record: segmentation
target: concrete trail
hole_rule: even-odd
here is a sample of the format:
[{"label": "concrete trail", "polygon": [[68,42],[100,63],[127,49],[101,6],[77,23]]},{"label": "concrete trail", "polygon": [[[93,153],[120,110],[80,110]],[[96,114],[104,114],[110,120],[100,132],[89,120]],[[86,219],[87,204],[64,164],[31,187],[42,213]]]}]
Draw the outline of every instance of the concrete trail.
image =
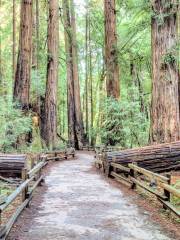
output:
[{"label": "concrete trail", "polygon": [[[18,221],[16,226],[11,233],[8,239],[11,240],[84,240],[167,240],[171,239],[164,235],[161,228],[150,220],[148,215],[142,211],[135,205],[131,203],[130,199],[121,192],[121,190],[111,185],[95,172],[91,171],[93,160],[91,155],[84,153],[78,153],[78,160],[58,162],[53,165],[45,179],[45,187],[46,191],[40,196],[35,196],[32,203],[33,206],[25,211]],[[33,208],[38,202],[39,206],[35,209]]]}]

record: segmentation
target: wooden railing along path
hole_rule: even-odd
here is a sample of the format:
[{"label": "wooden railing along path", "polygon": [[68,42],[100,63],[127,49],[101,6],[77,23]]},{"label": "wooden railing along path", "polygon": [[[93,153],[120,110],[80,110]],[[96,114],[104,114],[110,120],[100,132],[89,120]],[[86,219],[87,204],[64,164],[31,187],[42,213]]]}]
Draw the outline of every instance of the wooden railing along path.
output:
[{"label": "wooden railing along path", "polygon": [[[71,148],[64,151],[60,151],[50,152],[43,154],[39,157],[37,158],[41,159],[35,165],[33,157],[30,162],[31,168],[29,171],[25,168],[22,169],[22,183],[8,196],[0,195],[0,240],[5,240],[14,224],[21,213],[29,204],[33,196],[34,191],[36,190],[39,185],[43,182],[43,178],[42,171],[45,166],[50,162],[48,161],[56,160],[54,161],[66,159],[70,156],[74,157],[75,155],[75,150]],[[6,224],[4,226],[2,223],[1,218],[2,220],[2,215],[9,206],[19,197],[22,199],[20,204],[15,211],[8,220]],[[0,179],[8,182],[8,179],[4,178]],[[9,183],[12,181],[13,182],[11,179]]]},{"label": "wooden railing along path", "polygon": [[[96,167],[104,172],[106,176],[114,178],[117,181],[127,185],[133,189],[139,187],[152,194],[162,203],[164,209],[168,209],[173,212],[176,216],[180,217],[180,209],[175,206],[172,200],[176,197],[180,203],[180,190],[174,187],[171,180],[172,178],[171,172],[169,172],[169,169],[173,169],[173,171],[179,171],[180,157],[180,142],[176,143],[169,144],[172,148],[168,150],[168,144],[158,145],[156,150],[152,150],[153,147],[150,146],[146,148],[143,148],[143,154],[141,149],[130,149],[126,152],[125,150],[117,152],[104,152],[102,151],[97,154],[95,158],[95,163]],[[165,147],[166,151],[162,151],[160,146]],[[159,160],[156,161],[156,153]],[[161,174],[157,172],[155,172],[160,170]],[[175,150],[173,150],[173,146]]]}]

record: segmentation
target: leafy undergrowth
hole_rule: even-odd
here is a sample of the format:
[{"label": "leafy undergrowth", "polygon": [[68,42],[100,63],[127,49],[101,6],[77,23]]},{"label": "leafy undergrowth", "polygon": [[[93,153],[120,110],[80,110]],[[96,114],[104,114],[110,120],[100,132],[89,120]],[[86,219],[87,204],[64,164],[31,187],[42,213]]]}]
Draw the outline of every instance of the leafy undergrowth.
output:
[{"label": "leafy undergrowth", "polygon": [[0,195],[5,195],[6,196],[10,195],[13,191],[15,187],[11,186],[12,185],[5,184],[2,182],[0,182]]}]

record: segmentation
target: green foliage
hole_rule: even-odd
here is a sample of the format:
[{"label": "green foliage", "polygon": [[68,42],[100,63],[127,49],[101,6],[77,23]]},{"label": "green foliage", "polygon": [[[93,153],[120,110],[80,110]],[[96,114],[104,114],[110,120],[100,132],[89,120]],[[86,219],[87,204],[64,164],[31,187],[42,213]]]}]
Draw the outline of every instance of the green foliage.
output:
[{"label": "green foliage", "polygon": [[172,52],[168,52],[170,53],[165,54],[164,59],[163,59],[165,64],[174,64],[176,60],[176,56],[174,56]]},{"label": "green foliage", "polygon": [[166,55],[165,53],[162,59],[162,62],[165,64],[172,64],[172,65],[177,62],[178,64],[179,59],[178,59],[179,57],[177,53],[178,53],[179,49],[179,44],[178,42],[172,46],[168,51],[167,53],[166,51]]},{"label": "green foliage", "polygon": [[37,95],[42,96],[44,95],[45,91],[45,84],[43,80],[42,79],[42,75],[36,70],[32,70],[31,77],[31,89],[32,95],[33,97],[37,97]]},{"label": "green foliage", "polygon": [[[84,122],[86,109],[85,102],[86,57],[85,45],[86,33],[86,12],[88,7],[90,26],[90,35],[88,54],[90,57],[90,49],[92,58],[93,100],[93,112],[94,116],[93,129],[89,129],[89,134],[95,139],[101,138],[102,142],[108,143],[108,136],[113,144],[119,144],[124,147],[131,147],[139,145],[145,145],[148,141],[149,121],[148,117],[150,104],[151,80],[151,20],[152,16],[158,19],[159,26],[163,24],[165,19],[168,15],[163,12],[160,14],[152,10],[152,2],[147,0],[116,0],[117,44],[118,60],[120,67],[121,98],[120,102],[110,99],[106,100],[104,56],[104,17],[103,0],[75,0],[77,35],[79,74],[81,93],[81,100]],[[1,50],[0,83],[0,93],[6,95],[12,95],[13,84],[12,75],[12,17],[12,5],[13,1],[8,1],[2,0],[1,5],[0,14],[2,19],[0,29]],[[18,137],[30,130],[31,126],[31,121],[30,117],[24,117],[21,111],[14,108],[10,98],[3,100],[1,97],[0,102],[1,106],[0,113],[0,145],[1,151],[11,151]],[[47,70],[47,26],[48,22],[47,7],[48,1],[39,1],[39,43],[33,35],[33,44],[38,44],[38,71],[32,68],[31,77],[31,88],[30,101],[32,104],[36,103],[38,94],[43,97],[45,93],[46,78]],[[67,102],[66,59],[63,22],[61,13],[60,30],[59,77],[57,92],[57,107],[58,115],[57,119],[58,131],[66,140],[68,135]],[[33,152],[42,151],[42,142],[39,132],[33,129],[33,139],[32,143],[29,147],[25,146],[21,150],[25,151],[29,150]],[[179,46],[177,43],[162,59],[162,64],[170,64],[175,62],[178,56]],[[20,9],[20,0],[16,0],[16,21],[16,53],[18,49]],[[89,128],[91,127],[90,118],[90,87],[88,93]],[[143,100],[146,110],[141,110],[141,100]],[[132,63],[135,67],[135,73],[130,72]],[[141,84],[140,89],[135,82],[138,79]],[[62,12],[62,1],[60,1],[60,9]],[[88,82],[90,82],[90,70],[88,76]],[[163,7],[169,8],[168,4]]]},{"label": "green foliage", "polygon": [[24,152],[28,152],[35,153],[46,151],[49,150],[45,147],[45,143],[43,143],[43,141],[40,136],[39,128],[37,128],[33,127],[32,130],[32,140],[33,140],[30,146],[29,147],[25,147]]},{"label": "green foliage", "polygon": [[12,99],[9,97],[1,97],[0,100],[0,107],[1,105],[0,112],[0,151],[7,152],[12,151],[17,141],[18,137],[22,136],[23,134],[28,133],[31,129],[31,120],[30,116],[24,116],[23,112],[20,110],[16,108],[15,104],[12,103]]},{"label": "green foliage", "polygon": [[[147,118],[146,114],[140,111],[140,104],[138,100],[132,101],[125,100],[117,101],[110,98],[104,103],[102,113],[103,111],[103,115],[102,126],[99,133],[100,133],[101,137],[103,143],[108,144],[116,145],[117,144],[124,148],[127,148],[135,146],[145,145],[148,141],[148,137],[149,121]],[[132,90],[135,92],[135,89]]]}]

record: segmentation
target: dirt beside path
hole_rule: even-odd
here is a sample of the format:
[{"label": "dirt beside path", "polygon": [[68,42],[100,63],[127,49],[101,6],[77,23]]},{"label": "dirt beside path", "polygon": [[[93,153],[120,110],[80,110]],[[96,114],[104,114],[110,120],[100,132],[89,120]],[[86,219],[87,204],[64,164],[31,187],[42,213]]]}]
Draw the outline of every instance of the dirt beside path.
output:
[{"label": "dirt beside path", "polygon": [[118,188],[106,181],[92,169],[93,156],[85,153],[78,153],[78,157],[76,160],[53,163],[46,177],[44,186],[39,189],[37,194],[33,200],[30,208],[26,209],[11,232],[8,240],[169,240],[174,238],[166,236],[160,226],[151,220],[149,214],[141,209],[125,194]]}]

